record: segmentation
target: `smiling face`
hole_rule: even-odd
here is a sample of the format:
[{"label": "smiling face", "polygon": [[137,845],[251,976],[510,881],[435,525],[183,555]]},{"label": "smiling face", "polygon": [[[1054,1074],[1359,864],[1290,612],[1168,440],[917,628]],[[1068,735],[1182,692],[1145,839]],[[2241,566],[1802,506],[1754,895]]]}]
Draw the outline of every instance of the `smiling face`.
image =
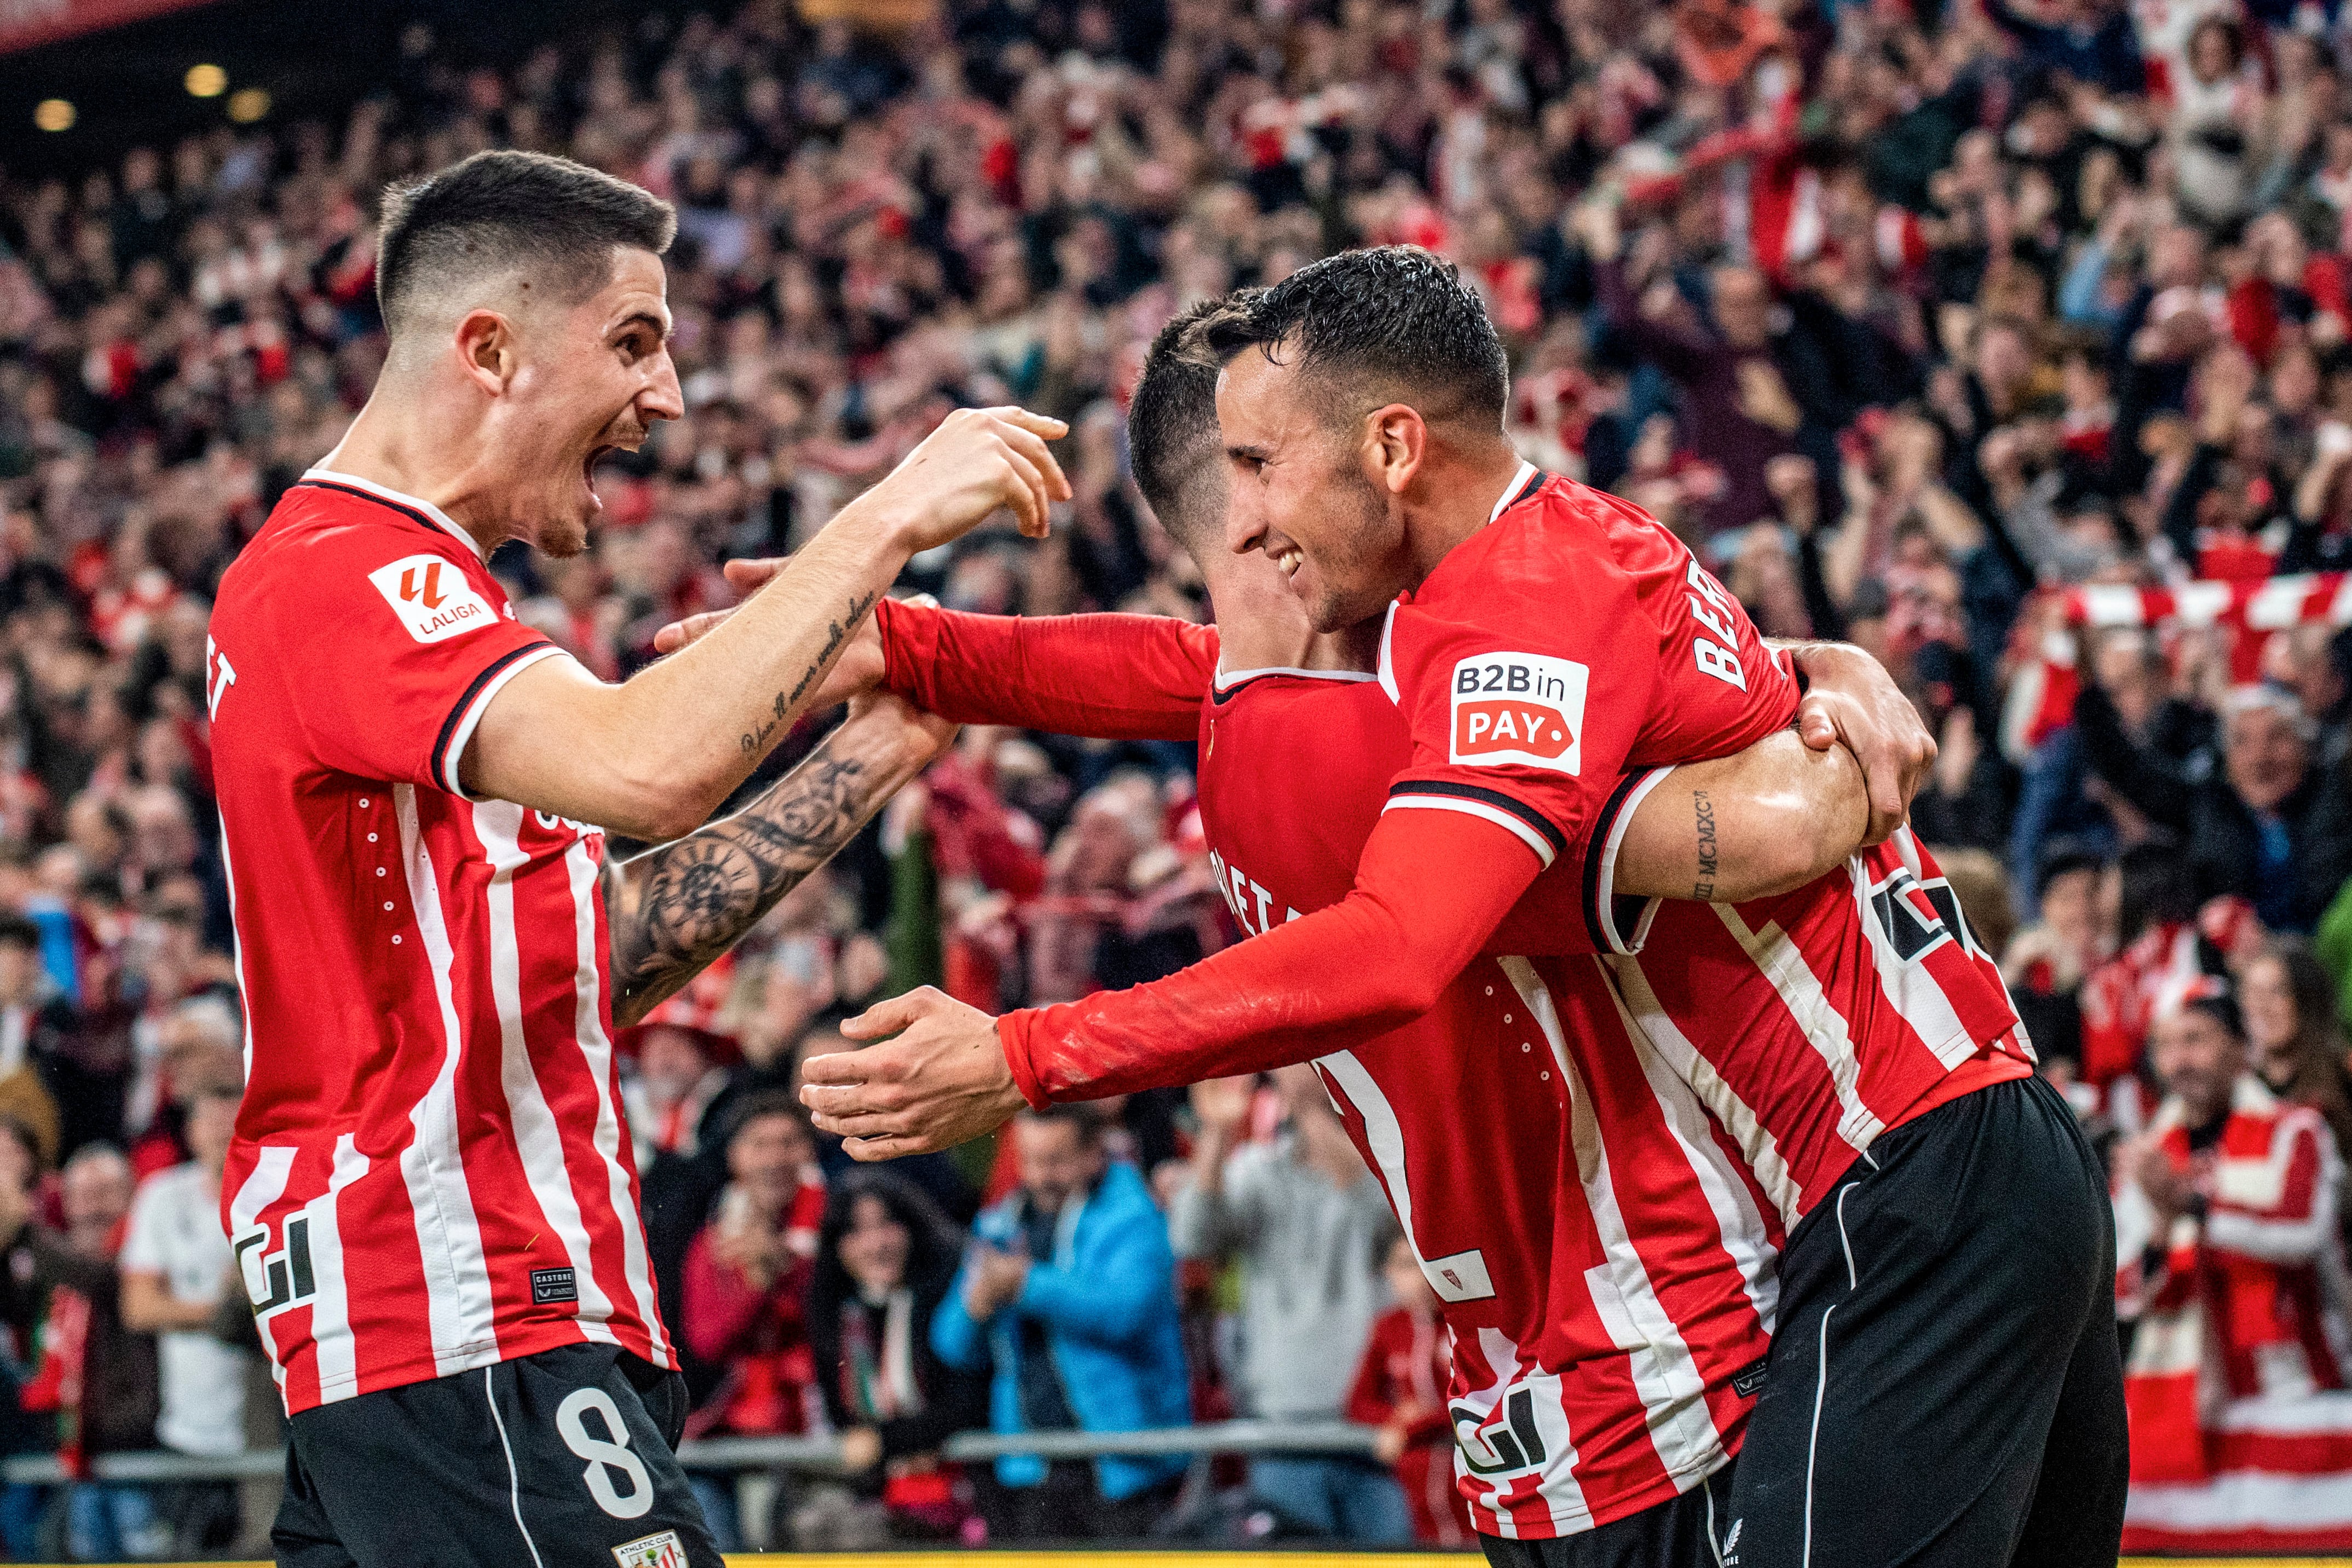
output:
[{"label": "smiling face", "polygon": [[682,394],[666,341],[670,323],[663,261],[647,250],[616,247],[614,275],[601,289],[576,303],[524,310],[512,319],[518,362],[498,410],[499,463],[510,479],[511,531],[555,557],[576,555],[585,547],[588,528],[601,509],[592,472],[597,460],[611,451],[638,449],[656,421],[682,416]]},{"label": "smiling face", "polygon": [[1218,383],[1217,407],[1231,479],[1225,526],[1226,544],[1237,554],[1261,550],[1282,574],[1318,631],[1337,631],[1378,615],[1412,581],[1402,512],[1367,473],[1360,418],[1344,424],[1330,418],[1294,364],[1277,363],[1255,349],[1244,349],[1227,364]]}]

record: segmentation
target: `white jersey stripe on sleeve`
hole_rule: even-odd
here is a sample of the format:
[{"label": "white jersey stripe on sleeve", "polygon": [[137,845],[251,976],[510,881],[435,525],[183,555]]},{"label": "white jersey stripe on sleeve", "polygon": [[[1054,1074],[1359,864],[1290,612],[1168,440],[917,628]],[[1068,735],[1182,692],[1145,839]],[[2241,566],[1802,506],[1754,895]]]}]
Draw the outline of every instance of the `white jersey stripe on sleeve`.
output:
[{"label": "white jersey stripe on sleeve", "polygon": [[575,991],[575,1039],[594,1088],[597,1110],[592,1142],[605,1171],[607,1192],[623,1246],[624,1273],[648,1337],[651,1360],[667,1368],[676,1364],[659,1310],[630,1171],[621,1155],[622,1136],[617,1079],[612,1046],[604,1028],[596,919],[598,907],[597,866],[583,837],[573,842],[566,852],[565,862],[575,917],[576,961]]},{"label": "white jersey stripe on sleeve", "polygon": [[522,1021],[520,945],[515,922],[513,876],[530,858],[518,844],[525,808],[516,804],[498,801],[478,804],[473,810],[475,827],[493,873],[487,893],[490,931],[490,984],[499,1019],[501,1041],[500,1077],[519,1158],[533,1197],[572,1271],[576,1286],[576,1313],[583,1338],[598,1342],[617,1343],[609,1323],[613,1304],[594,1278],[590,1238],[565,1162],[562,1132],[537,1079]]},{"label": "white jersey stripe on sleeve", "polygon": [[1391,796],[1382,807],[1382,815],[1393,809],[1438,809],[1454,811],[1486,820],[1504,828],[1529,846],[1546,869],[1552,866],[1555,857],[1551,845],[1524,822],[1509,813],[1481,802],[1450,795],[1399,795]]},{"label": "white jersey stripe on sleeve", "polygon": [[1615,805],[1603,840],[1593,848],[1599,858],[1590,900],[1589,914],[1607,940],[1612,952],[1627,953],[1639,952],[1655,910],[1655,900],[1645,906],[1632,937],[1619,931],[1616,921],[1614,875],[1623,838],[1643,802],[1674,770],[1665,767],[1651,771],[1633,784]]},{"label": "white jersey stripe on sleeve", "polygon": [[1843,1110],[1837,1132],[1856,1152],[1866,1150],[1884,1130],[1884,1124],[1860,1097],[1860,1061],[1847,1025],[1798,948],[1775,922],[1751,929],[1733,905],[1711,905],[1726,927],[1776,990],[1803,1034],[1826,1064]]},{"label": "white jersey stripe on sleeve", "polygon": [[1571,1137],[1581,1185],[1607,1261],[1585,1274],[1596,1310],[1620,1348],[1628,1352],[1629,1366],[1662,1467],[1679,1483],[1709,1473],[1728,1461],[1706,1398],[1706,1381],[1684,1336],[1655,1292],[1617,1201],[1606,1147],[1581,1073],[1566,1049],[1564,1034],[1550,992],[1526,959],[1514,957],[1498,961],[1547,1038],[1569,1091]]},{"label": "white jersey stripe on sleeve", "polygon": [[1596,956],[1592,959],[1623,1026],[1626,1038],[1660,1109],[1664,1123],[1682,1151],[1716,1219],[1722,1244],[1740,1273],[1743,1287],[1767,1335],[1777,1326],[1778,1254],[1752,1194],[1709,1130],[1706,1109],[1689,1082],[1667,1065],[1628,1005],[1609,963]]},{"label": "white jersey stripe on sleeve", "polygon": [[421,837],[415,784],[393,786],[408,889],[428,962],[444,1035],[444,1053],[433,1082],[409,1113],[414,1133],[399,1158],[411,1205],[426,1289],[428,1325],[437,1376],[461,1372],[497,1353],[497,1342],[487,1263],[462,1158],[457,1123],[455,1082],[463,1037],[451,981],[454,955],[443,911],[434,862]]},{"label": "white jersey stripe on sleeve", "polygon": [[1671,1071],[1689,1085],[1701,1102],[1731,1136],[1757,1180],[1780,1214],[1785,1228],[1793,1229],[1803,1211],[1801,1189],[1777,1147],[1777,1142],[1752,1110],[1675,1024],[1648,980],[1639,957],[1622,957],[1609,962],[1622,989],[1620,1002],[1630,1008],[1642,1037],[1659,1053]]}]

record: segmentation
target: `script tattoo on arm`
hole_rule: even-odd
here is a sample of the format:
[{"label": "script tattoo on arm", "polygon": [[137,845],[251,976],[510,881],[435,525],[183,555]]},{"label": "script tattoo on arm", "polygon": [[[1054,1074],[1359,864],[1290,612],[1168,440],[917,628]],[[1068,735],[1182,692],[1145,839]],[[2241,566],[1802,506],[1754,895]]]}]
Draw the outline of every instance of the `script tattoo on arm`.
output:
[{"label": "script tattoo on arm", "polygon": [[849,602],[846,619],[829,622],[827,641],[789,692],[778,691],[772,701],[770,719],[740,735],[739,743],[745,754],[757,756],[764,752],[768,741],[805,694],[824,675],[854,630],[877,602],[875,593],[870,592]]},{"label": "script tattoo on arm", "polygon": [[1718,861],[1718,846],[1717,824],[1710,798],[1705,790],[1694,790],[1693,796],[1696,816],[1698,877],[1694,888],[1693,899],[1700,900],[1711,900],[1715,890]]},{"label": "script tattoo on arm", "polygon": [[730,948],[807,876],[843,848],[927,756],[908,766],[891,755],[861,754],[854,722],[831,733],[807,758],[742,811],[623,863],[607,862],[601,883],[607,913],[615,1025],[635,1024]]}]

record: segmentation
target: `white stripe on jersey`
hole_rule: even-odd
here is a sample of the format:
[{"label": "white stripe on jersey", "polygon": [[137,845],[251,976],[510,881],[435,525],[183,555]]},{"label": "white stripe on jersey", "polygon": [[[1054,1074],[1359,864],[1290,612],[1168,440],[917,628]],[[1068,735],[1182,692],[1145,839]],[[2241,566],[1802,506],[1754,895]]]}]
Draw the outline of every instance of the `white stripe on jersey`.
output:
[{"label": "white stripe on jersey", "polygon": [[1769,921],[1760,929],[1750,929],[1733,905],[1718,904],[1710,906],[1780,996],[1797,1024],[1827,1067],[1843,1111],[1836,1131],[1856,1152],[1865,1151],[1884,1130],[1884,1124],[1863,1100],[1859,1091],[1860,1062],[1844,1017],[1839,1013],[1794,942],[1776,924]]},{"label": "white stripe on jersey", "polygon": [[1771,1135],[1753,1111],[1674,1022],[1647,980],[1640,957],[1625,956],[1610,961],[1611,969],[1622,986],[1622,1002],[1632,1009],[1641,1036],[1664,1057],[1670,1070],[1685,1081],[1739,1147],[1748,1167],[1782,1217],[1784,1229],[1793,1229],[1802,1211],[1802,1194]]},{"label": "white stripe on jersey", "polygon": [[428,1324],[437,1377],[469,1369],[487,1352],[495,1357],[497,1343],[486,1258],[463,1166],[457,1124],[455,1079],[463,1040],[452,987],[454,955],[439,900],[437,875],[420,833],[415,785],[403,784],[393,786],[405,874],[417,924],[428,961],[445,1035],[445,1052],[432,1084],[409,1113],[415,1134],[399,1157],[415,1221],[427,1294]]},{"label": "white stripe on jersey", "polygon": [[618,1343],[607,1322],[613,1304],[594,1279],[590,1239],[565,1163],[562,1133],[539,1084],[525,1036],[521,1013],[520,957],[515,925],[513,876],[530,858],[518,843],[525,808],[516,804],[495,800],[474,806],[474,826],[493,872],[488,893],[490,935],[490,981],[502,1034],[501,1080],[518,1153],[531,1192],[572,1270],[577,1290],[577,1314],[583,1337],[597,1342]]},{"label": "white stripe on jersey", "polygon": [[371,1162],[356,1150],[354,1134],[343,1133],[335,1143],[329,1190],[305,1205],[314,1281],[310,1331],[322,1404],[353,1396],[357,1391],[356,1342],[349,1329],[348,1291],[339,1226],[338,1205],[341,1191],[367,1172]]},{"label": "white stripe on jersey", "polygon": [[[1580,1457],[1573,1441],[1558,1376],[1528,1366],[1514,1342],[1497,1328],[1481,1327],[1476,1331],[1480,1354],[1496,1377],[1486,1387],[1468,1392],[1455,1408],[1476,1412],[1476,1423],[1454,1422],[1457,1469],[1468,1468],[1473,1458],[1492,1468],[1506,1462],[1486,1437],[1486,1433],[1509,1430],[1507,1402],[1520,1389],[1529,1392],[1528,1412],[1545,1448],[1537,1494],[1531,1499],[1562,1536],[1591,1530],[1592,1515],[1574,1470]],[[1477,1498],[1477,1505],[1492,1515],[1499,1538],[1519,1539],[1517,1523],[1498,1495],[1514,1478],[1504,1477],[1499,1487],[1473,1474],[1474,1484],[1492,1489]]]},{"label": "white stripe on jersey", "polygon": [[[1976,1055],[1979,1046],[1959,1016],[1937,977],[1915,957],[1908,961],[1899,953],[1874,909],[1870,868],[1860,856],[1846,862],[1861,927],[1868,938],[1881,990],[1919,1039],[1948,1071]],[[1914,862],[1910,869],[1916,886],[1941,884],[1943,878],[1920,879],[1915,853],[1905,857]],[[1963,932],[1954,931],[1953,941],[1966,942]]]},{"label": "white stripe on jersey", "polygon": [[1619,1347],[1624,1351],[1661,1464],[1683,1491],[1687,1483],[1728,1462],[1706,1399],[1706,1382],[1681,1331],[1656,1295],[1615,1196],[1606,1148],[1583,1078],[1566,1050],[1564,1035],[1550,993],[1525,958],[1504,958],[1499,963],[1544,1033],[1569,1090],[1571,1135],[1583,1191],[1608,1262],[1585,1275],[1597,1313]]},{"label": "white stripe on jersey", "polygon": [[242,1068],[246,1080],[250,1082],[255,1045],[251,1009],[244,1001],[251,993],[243,957],[241,927],[236,921],[236,879],[230,856],[226,821],[215,809],[221,830],[218,842],[222,858],[222,873],[231,922],[233,968],[236,983],[240,1020],[242,1024]]},{"label": "white stripe on jersey", "polygon": [[[228,1217],[228,1238],[233,1248],[241,1235],[257,1224],[259,1215],[283,1195],[298,1150],[287,1145],[268,1145],[258,1149],[256,1164],[231,1201]],[[238,1287],[246,1291],[249,1301],[265,1299],[268,1292],[261,1281],[263,1247],[256,1247],[236,1254],[240,1268]],[[285,1373],[265,1325],[262,1331],[274,1380],[282,1389]]]},{"label": "white stripe on jersey", "polygon": [[1334,1084],[1356,1110],[1389,1191],[1390,1200],[1418,1266],[1443,1299],[1450,1289],[1432,1272],[1413,1223],[1412,1201],[1406,1171],[1404,1141],[1400,1121],[1379,1086],[1352,1051],[1341,1051],[1313,1059],[1327,1076],[1327,1093]]},{"label": "white stripe on jersey", "polygon": [[647,1248],[628,1171],[620,1155],[622,1133],[617,1110],[617,1083],[611,1044],[603,1028],[596,923],[598,905],[597,866],[589,854],[586,837],[573,841],[564,858],[576,920],[576,1040],[595,1091],[596,1117],[593,1142],[605,1167],[610,1205],[623,1245],[625,1276],[647,1333],[653,1361],[665,1367],[675,1366],[650,1272]]},{"label": "white stripe on jersey", "polygon": [[1525,822],[1507,811],[1481,802],[1445,795],[1399,795],[1390,797],[1381,809],[1383,816],[1391,809],[1438,809],[1456,812],[1486,820],[1506,829],[1527,844],[1537,856],[1543,868],[1552,866],[1556,854],[1550,844]]},{"label": "white stripe on jersey", "polygon": [[1709,1131],[1706,1110],[1689,1083],[1667,1066],[1628,1006],[1610,966],[1597,956],[1591,959],[1618,1011],[1628,1041],[1659,1106],[1664,1123],[1682,1150],[1716,1219],[1721,1242],[1741,1274],[1744,1289],[1768,1336],[1777,1324],[1778,1258],[1762,1215],[1731,1160]]}]

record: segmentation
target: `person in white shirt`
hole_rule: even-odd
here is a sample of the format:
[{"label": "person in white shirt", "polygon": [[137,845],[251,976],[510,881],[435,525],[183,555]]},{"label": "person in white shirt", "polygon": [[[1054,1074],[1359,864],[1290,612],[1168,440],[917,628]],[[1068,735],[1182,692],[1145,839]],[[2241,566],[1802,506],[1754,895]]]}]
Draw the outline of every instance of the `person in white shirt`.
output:
[{"label": "person in white shirt", "polygon": [[244,1449],[245,1352],[216,1337],[209,1329],[233,1284],[234,1258],[219,1215],[220,1179],[242,1088],[233,1077],[213,1072],[198,1082],[189,1101],[185,1133],[195,1158],[149,1177],[134,1197],[120,1263],[122,1272],[122,1315],[126,1327],[158,1335],[161,1379],[157,1439],[167,1448],[192,1455],[221,1456]]}]

